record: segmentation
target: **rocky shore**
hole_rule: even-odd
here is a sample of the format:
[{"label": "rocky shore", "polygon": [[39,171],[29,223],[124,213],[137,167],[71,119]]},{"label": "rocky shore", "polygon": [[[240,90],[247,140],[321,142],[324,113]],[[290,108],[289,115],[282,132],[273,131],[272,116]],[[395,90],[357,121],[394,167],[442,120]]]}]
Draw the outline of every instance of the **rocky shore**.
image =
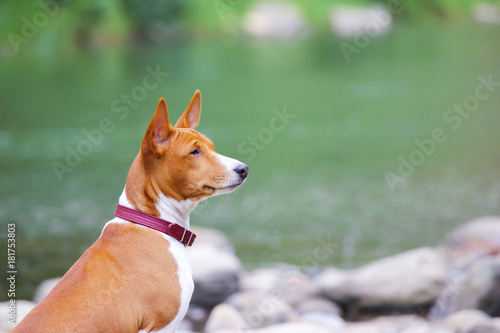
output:
[{"label": "rocky shore", "polygon": [[[347,6],[332,5],[330,10],[324,15],[328,17],[330,31],[337,37],[355,39],[358,47],[363,48],[372,38],[386,34],[393,29],[393,21],[403,15],[404,7],[400,1],[389,1],[382,5],[359,6],[359,4],[354,4]],[[269,40],[287,40],[303,38],[313,35],[312,23],[307,20],[306,15],[300,7],[292,3],[278,0],[255,2],[244,15],[242,29],[246,35],[256,40],[264,41]],[[500,25],[500,5],[491,2],[478,2],[471,9],[470,15],[474,21],[480,24],[493,25]]]},{"label": "rocky shore", "polygon": [[[269,268],[262,268],[249,272],[245,271],[226,236],[214,229],[194,228],[199,236],[195,245],[187,251],[192,266],[195,289],[189,311],[178,332],[228,333],[233,332],[277,333],[400,333],[500,333],[500,217],[482,217],[464,224],[448,234],[442,242],[434,247],[423,247],[378,260],[353,270],[344,270],[334,267],[326,267],[316,275],[310,276],[298,267],[282,264]],[[21,316],[26,313],[50,291],[58,279],[51,279],[42,283],[38,289],[33,301],[18,301],[18,312]],[[2,320],[0,331],[8,332],[13,327]]]}]

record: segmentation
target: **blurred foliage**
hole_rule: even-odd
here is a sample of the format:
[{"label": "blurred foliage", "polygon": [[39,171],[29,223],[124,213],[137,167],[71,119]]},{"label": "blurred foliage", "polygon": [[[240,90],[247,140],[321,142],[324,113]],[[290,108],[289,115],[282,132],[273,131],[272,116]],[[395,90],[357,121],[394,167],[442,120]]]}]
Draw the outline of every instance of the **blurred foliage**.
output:
[{"label": "blurred foliage", "polygon": [[151,1],[129,0],[122,0],[128,16],[135,39],[144,40],[150,42],[159,43],[163,41],[176,41],[182,38],[182,29],[180,29],[180,23],[183,16],[184,18],[184,10],[187,6],[180,1],[169,1],[161,0]]},{"label": "blurred foliage", "polygon": [[382,0],[382,3],[389,7],[401,4],[401,15],[396,16],[396,19],[403,20],[409,20],[415,22],[430,22],[448,20],[462,20],[470,18],[470,11],[473,6],[479,3],[487,3],[500,4],[500,1],[496,0],[464,0],[460,1],[452,0],[420,0],[416,1],[412,0]]},{"label": "blurred foliage", "polygon": [[[215,38],[239,33],[244,13],[259,0],[213,0],[209,1],[193,0],[151,0],[147,1],[133,0],[82,1],[60,0],[27,0],[25,1],[4,1],[0,3],[0,30],[4,39],[0,42],[0,54],[12,54],[12,44],[17,44],[19,49],[23,48],[50,53],[67,49],[86,49],[105,46],[116,46],[127,42],[140,43],[167,43],[184,41],[188,37],[203,38]],[[471,6],[479,2],[487,2],[499,4],[500,0],[355,0],[319,0],[315,1],[287,0],[301,9],[306,18],[317,31],[326,32],[328,28],[328,11],[335,6],[363,6],[382,3],[389,7],[400,6],[403,10],[395,19],[422,23],[469,19]]]},{"label": "blurred foliage", "polygon": [[125,40],[129,32],[130,22],[123,8],[121,1],[117,0],[97,1],[39,0],[40,1],[4,2],[0,5],[0,28],[7,44],[20,40],[19,48],[28,47],[32,50],[49,53],[66,48],[85,48],[102,45],[117,44]]}]

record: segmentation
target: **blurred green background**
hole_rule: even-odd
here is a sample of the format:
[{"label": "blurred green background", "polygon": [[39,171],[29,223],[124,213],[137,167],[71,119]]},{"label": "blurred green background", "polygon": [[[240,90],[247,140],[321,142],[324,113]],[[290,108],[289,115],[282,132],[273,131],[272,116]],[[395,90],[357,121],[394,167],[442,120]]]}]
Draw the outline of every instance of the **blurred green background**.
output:
[{"label": "blurred green background", "polygon": [[[379,36],[340,36],[330,29],[331,12],[342,5],[368,8],[375,4],[393,6],[395,1],[285,1],[301,14],[307,26],[299,37],[257,39],[245,30],[248,14],[257,7],[257,1],[149,1],[123,0],[95,1],[4,1],[0,5],[0,181],[1,261],[6,264],[6,224],[13,220],[17,226],[18,298],[31,298],[34,288],[44,279],[61,276],[101,232],[103,225],[111,219],[128,171],[159,98],[166,97],[172,120],[182,113],[196,88],[202,91],[203,109],[199,130],[211,138],[220,153],[242,160],[250,166],[250,178],[235,194],[205,201],[192,215],[191,224],[225,231],[235,246],[237,255],[248,269],[284,262],[306,267],[333,265],[347,268],[408,249],[438,242],[450,229],[476,216],[500,213],[500,141],[499,120],[500,91],[494,91],[466,117],[447,122],[446,111],[471,99],[483,77],[500,82],[500,25],[494,23],[495,7],[488,7],[493,16],[488,25],[477,18],[480,1],[424,0],[395,2],[402,9],[393,15],[389,31]],[[82,158],[81,162],[59,178],[54,171],[54,163],[66,164],[66,154],[86,140],[85,133],[99,128],[102,119],[109,119],[113,129]],[[435,144],[434,151],[413,167],[414,171],[392,189],[386,180],[387,171],[397,175],[401,157],[407,161],[420,150],[415,140],[428,142],[436,128],[443,129],[447,141]],[[270,129],[277,112],[291,115],[278,132]],[[144,89],[144,79],[154,70],[162,73],[153,89]],[[317,256],[314,251],[325,243],[334,243],[334,250],[326,258]],[[346,46],[357,51],[346,58]],[[137,97],[128,104],[123,100],[127,95]]]}]

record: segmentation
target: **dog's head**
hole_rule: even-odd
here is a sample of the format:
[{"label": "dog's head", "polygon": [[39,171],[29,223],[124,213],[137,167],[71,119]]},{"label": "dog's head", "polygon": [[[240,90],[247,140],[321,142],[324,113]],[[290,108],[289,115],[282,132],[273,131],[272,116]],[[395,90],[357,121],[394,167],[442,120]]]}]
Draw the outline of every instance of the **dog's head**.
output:
[{"label": "dog's head", "polygon": [[142,142],[141,152],[147,173],[156,187],[166,196],[180,201],[188,199],[196,201],[207,197],[231,192],[243,183],[248,175],[248,166],[237,160],[218,154],[215,150],[213,142],[202,134],[195,130],[199,122],[201,107],[201,93],[197,90],[187,108],[174,126],[169,122],[167,105],[164,99],[160,99],[155,113],[150,122]]}]

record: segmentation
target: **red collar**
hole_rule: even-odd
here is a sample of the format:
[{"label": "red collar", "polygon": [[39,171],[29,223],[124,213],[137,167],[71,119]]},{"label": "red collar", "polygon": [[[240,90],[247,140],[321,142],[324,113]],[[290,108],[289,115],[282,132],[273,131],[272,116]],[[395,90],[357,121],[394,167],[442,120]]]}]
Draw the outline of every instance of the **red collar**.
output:
[{"label": "red collar", "polygon": [[116,211],[115,216],[156,230],[171,236],[187,246],[191,246],[197,236],[192,232],[184,228],[178,224],[169,222],[155,216],[126,207],[118,205]]}]

